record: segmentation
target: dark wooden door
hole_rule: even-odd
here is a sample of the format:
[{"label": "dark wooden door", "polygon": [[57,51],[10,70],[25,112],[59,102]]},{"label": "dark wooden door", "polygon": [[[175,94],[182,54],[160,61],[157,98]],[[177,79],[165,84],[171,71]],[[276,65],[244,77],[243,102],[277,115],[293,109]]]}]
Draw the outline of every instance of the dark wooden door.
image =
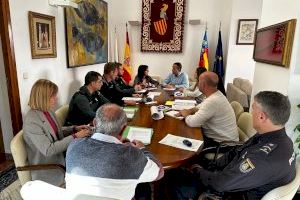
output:
[{"label": "dark wooden door", "polygon": [[0,34],[1,38],[3,55],[4,65],[7,83],[7,87],[9,100],[10,109],[13,132],[15,136],[22,128],[22,117],[21,112],[19,92],[17,74],[16,70],[16,66],[14,50],[13,37],[11,25],[9,5],[9,0],[0,0]]}]

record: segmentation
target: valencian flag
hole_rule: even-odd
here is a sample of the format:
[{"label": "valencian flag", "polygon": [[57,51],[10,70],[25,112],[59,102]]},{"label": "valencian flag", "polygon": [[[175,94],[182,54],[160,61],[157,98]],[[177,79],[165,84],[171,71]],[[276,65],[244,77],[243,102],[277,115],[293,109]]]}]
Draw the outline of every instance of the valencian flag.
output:
[{"label": "valencian flag", "polygon": [[213,71],[219,75],[223,79],[224,74],[223,61],[223,57],[222,44],[221,31],[219,30],[218,42],[215,56],[214,67]]},{"label": "valencian flag", "polygon": [[126,24],[126,40],[124,52],[124,58],[123,67],[124,71],[123,78],[127,83],[129,83],[131,79],[131,76],[132,72],[130,62],[130,49],[129,38],[128,34],[127,23]]},{"label": "valencian flag", "polygon": [[204,38],[203,39],[202,46],[200,54],[199,67],[205,67],[208,71],[209,66],[208,57],[208,47],[207,34],[207,30],[205,30]]}]

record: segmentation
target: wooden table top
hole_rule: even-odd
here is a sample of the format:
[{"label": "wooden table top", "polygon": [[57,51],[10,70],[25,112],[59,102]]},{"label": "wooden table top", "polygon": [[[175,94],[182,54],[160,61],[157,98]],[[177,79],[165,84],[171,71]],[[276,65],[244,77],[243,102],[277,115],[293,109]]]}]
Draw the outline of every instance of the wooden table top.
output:
[{"label": "wooden table top", "polygon": [[[165,169],[175,168],[184,164],[201,151],[202,147],[196,152],[189,151],[176,148],[159,143],[159,141],[165,137],[169,133],[174,135],[181,136],[194,139],[203,140],[202,132],[200,128],[192,128],[187,126],[184,120],[179,120],[171,117],[165,116],[160,120],[153,120],[151,116],[150,109],[151,105],[140,104],[138,105],[139,109],[135,114],[133,118],[127,125],[144,127],[153,128],[153,135],[151,140],[151,144],[146,146],[160,161],[163,165]],[[174,100],[174,96],[169,95],[170,93],[163,90],[157,90],[161,92],[160,96],[158,96],[154,99],[159,103],[156,105],[164,105],[167,100]]]}]

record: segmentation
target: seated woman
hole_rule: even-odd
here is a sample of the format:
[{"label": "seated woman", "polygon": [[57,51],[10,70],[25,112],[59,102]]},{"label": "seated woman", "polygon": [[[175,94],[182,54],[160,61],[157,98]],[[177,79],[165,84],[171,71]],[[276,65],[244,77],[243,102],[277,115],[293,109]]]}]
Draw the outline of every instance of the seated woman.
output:
[{"label": "seated woman", "polygon": [[149,67],[146,65],[140,65],[138,69],[138,74],[136,76],[134,80],[134,85],[141,85],[143,89],[144,88],[151,87],[155,87],[159,85],[159,82],[153,79],[148,75],[149,71]]},{"label": "seated woman", "polygon": [[183,88],[181,88],[178,90],[184,93],[184,96],[189,97],[197,97],[201,95],[202,93],[200,92],[198,87],[199,77],[203,72],[207,71],[206,68],[202,67],[198,67],[195,72],[194,77],[196,78],[196,82],[187,89]]},{"label": "seated woman", "polygon": [[[48,80],[40,79],[33,86],[31,90],[28,106],[31,108],[26,115],[23,126],[25,144],[28,156],[29,165],[46,164],[58,164],[65,165],[64,152],[67,148],[70,142],[74,140],[74,138],[82,138],[90,135],[90,131],[89,127],[85,125],[81,126],[77,126],[61,127],[57,120],[56,116],[53,110],[56,106],[58,89],[57,85]],[[64,181],[64,174],[58,170],[52,169],[50,170],[41,170],[31,171],[32,180],[42,180],[51,184],[58,186]]]}]

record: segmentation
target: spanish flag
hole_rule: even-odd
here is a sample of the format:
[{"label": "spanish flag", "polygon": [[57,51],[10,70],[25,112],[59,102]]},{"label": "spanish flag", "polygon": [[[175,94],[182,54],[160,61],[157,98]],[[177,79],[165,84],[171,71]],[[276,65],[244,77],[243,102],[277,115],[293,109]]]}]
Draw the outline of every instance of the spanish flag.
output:
[{"label": "spanish flag", "polygon": [[208,70],[209,70],[208,67],[209,69],[208,54],[208,47],[207,34],[207,30],[205,30],[204,38],[203,39],[202,46],[200,54],[199,67],[204,67]]},{"label": "spanish flag", "polygon": [[128,34],[127,23],[126,24],[126,40],[124,52],[124,58],[123,67],[124,71],[123,78],[129,85],[129,83],[131,79],[132,69],[131,70],[130,59],[130,49],[129,38]]}]

